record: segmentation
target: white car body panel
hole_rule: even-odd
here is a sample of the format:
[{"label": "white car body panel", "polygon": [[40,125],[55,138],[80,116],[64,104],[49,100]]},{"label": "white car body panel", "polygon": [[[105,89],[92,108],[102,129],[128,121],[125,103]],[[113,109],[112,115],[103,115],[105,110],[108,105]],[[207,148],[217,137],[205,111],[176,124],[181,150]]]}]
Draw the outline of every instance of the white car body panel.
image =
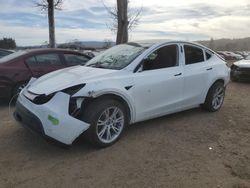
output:
[{"label": "white car body panel", "polygon": [[250,60],[240,60],[242,61],[238,61],[233,64],[235,65],[242,68],[250,68]]},{"label": "white car body panel", "polygon": [[[44,133],[48,136],[65,144],[69,145],[83,132],[89,128],[89,124],[74,118],[68,114],[67,110],[68,112],[69,100],[70,96],[64,93],[60,92],[57,93],[48,103],[41,105],[36,105],[27,99],[23,94],[25,90],[19,95],[18,100],[22,105],[28,109],[39,118],[42,123],[44,131]],[[51,116],[59,120],[59,124],[55,125],[50,121],[49,120],[48,116]]]},{"label": "white car body panel", "polygon": [[[182,106],[182,97],[183,84],[184,80],[182,75],[177,77],[173,76],[182,73],[182,66],[177,67],[167,68],[168,70],[164,69],[135,73],[133,77],[134,81],[134,85],[136,86],[133,90],[133,98],[141,100],[135,100],[135,109],[141,109],[136,111],[136,122],[152,118],[166,114],[174,111],[178,111]],[[146,82],[148,84],[142,84]]]},{"label": "white car body panel", "polygon": [[89,81],[94,78],[97,82],[97,77],[100,81],[103,77],[104,76],[109,77],[108,75],[111,73],[118,72],[114,70],[102,69],[95,68],[80,66],[75,66],[68,68],[49,73],[36,80],[36,83],[32,85],[29,89],[32,92],[36,94],[49,94],[63,89],[69,87],[73,85],[81,84],[81,83]]},{"label": "white car body panel", "polygon": [[[22,92],[18,99],[27,109],[32,110],[35,114],[43,123],[45,134],[66,144],[70,144],[83,132],[88,129],[89,124],[73,117],[69,115],[68,111],[70,96],[60,91],[70,87],[82,84],[87,84],[71,97],[92,98],[96,98],[106,94],[110,94],[118,96],[125,101],[130,111],[130,124],[141,121],[192,108],[204,103],[207,93],[209,89],[216,80],[223,80],[226,86],[229,81],[229,70],[226,66],[225,62],[210,50],[212,57],[207,61],[190,65],[185,65],[185,59],[184,52],[180,51],[182,44],[193,45],[204,50],[204,56],[207,48],[203,46],[192,43],[178,42],[163,42],[153,45],[147,49],[122,70],[114,70],[79,66],[68,68],[50,73],[36,80],[32,80]],[[179,47],[179,66],[154,70],[133,72],[139,63],[153,51],[159,47],[176,43]],[[26,91],[39,95],[43,94],[47,95],[57,93],[48,103],[41,105],[34,104],[24,96]],[[59,119],[61,123],[57,126],[53,126],[48,119],[49,114]]]}]

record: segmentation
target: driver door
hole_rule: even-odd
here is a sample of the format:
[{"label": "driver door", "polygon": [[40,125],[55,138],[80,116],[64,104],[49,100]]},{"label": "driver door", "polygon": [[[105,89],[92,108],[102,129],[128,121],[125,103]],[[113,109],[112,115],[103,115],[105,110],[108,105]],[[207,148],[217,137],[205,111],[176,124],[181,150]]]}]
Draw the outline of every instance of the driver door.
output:
[{"label": "driver door", "polygon": [[182,107],[183,89],[184,80],[183,75],[183,66],[180,65],[179,59],[179,46],[174,44],[161,47],[150,54],[143,62],[142,70],[134,74],[134,95],[136,110],[136,121],[139,121],[161,116],[173,112],[178,111]]}]

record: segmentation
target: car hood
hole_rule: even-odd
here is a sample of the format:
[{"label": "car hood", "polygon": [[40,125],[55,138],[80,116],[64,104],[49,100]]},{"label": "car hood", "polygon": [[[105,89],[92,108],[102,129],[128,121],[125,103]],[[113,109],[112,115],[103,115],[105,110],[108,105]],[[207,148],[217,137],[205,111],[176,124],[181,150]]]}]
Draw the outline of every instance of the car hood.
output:
[{"label": "car hood", "polygon": [[54,92],[62,90],[75,85],[82,84],[86,83],[92,80],[102,79],[108,75],[112,74],[118,71],[119,70],[104,69],[87,67],[85,66],[75,66],[77,67],[72,67],[52,72],[41,77],[35,81],[31,83],[27,90],[35,94],[45,94],[47,95]]},{"label": "car hood", "polygon": [[235,65],[242,68],[250,68],[250,60],[240,60],[242,61],[235,62],[234,65]]}]

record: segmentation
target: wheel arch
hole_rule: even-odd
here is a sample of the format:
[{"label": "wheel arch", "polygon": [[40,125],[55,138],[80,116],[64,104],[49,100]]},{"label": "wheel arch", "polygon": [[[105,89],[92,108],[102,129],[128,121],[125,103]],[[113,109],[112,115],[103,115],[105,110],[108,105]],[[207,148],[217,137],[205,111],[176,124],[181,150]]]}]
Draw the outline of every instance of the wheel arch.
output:
[{"label": "wheel arch", "polygon": [[109,92],[105,92],[107,93],[101,93],[95,96],[96,97],[91,97],[87,99],[85,105],[87,105],[94,101],[95,100],[105,98],[114,99],[121,103],[125,108],[128,115],[128,119],[130,123],[133,122],[134,116],[134,109],[130,102],[129,103],[129,99],[128,99],[124,96],[117,93]]},{"label": "wheel arch", "polygon": [[224,86],[226,82],[223,78],[219,78],[215,80],[212,82],[213,83],[209,85],[211,86],[207,89],[205,98],[204,102],[206,100],[209,92],[213,85],[219,82],[223,84]]}]

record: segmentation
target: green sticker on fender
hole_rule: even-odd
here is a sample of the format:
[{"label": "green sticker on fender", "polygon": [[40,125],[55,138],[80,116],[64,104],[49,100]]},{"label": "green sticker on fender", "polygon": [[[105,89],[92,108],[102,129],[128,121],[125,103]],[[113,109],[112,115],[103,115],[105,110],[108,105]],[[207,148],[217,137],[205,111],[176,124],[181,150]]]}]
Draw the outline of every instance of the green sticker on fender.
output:
[{"label": "green sticker on fender", "polygon": [[59,124],[59,120],[55,118],[50,115],[48,115],[48,120],[54,125],[58,125]]}]

